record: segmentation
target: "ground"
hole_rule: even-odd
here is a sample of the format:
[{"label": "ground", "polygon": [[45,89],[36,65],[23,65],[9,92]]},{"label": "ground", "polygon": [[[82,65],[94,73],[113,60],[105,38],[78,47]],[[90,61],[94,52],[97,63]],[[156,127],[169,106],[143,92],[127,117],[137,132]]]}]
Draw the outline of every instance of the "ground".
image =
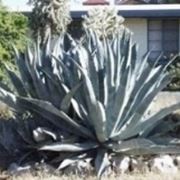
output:
[{"label": "ground", "polygon": [[[85,180],[97,180],[97,178],[95,176],[83,177],[73,175],[65,176],[58,176],[45,173],[37,173],[39,174],[35,176],[31,174],[24,174],[20,176],[14,177],[16,176],[11,176],[4,175],[0,176],[0,180],[76,180],[80,179]],[[101,178],[104,180],[141,180],[179,180],[180,178],[180,172],[177,174],[157,174],[153,173],[141,174],[126,174],[118,176],[112,176]]]}]

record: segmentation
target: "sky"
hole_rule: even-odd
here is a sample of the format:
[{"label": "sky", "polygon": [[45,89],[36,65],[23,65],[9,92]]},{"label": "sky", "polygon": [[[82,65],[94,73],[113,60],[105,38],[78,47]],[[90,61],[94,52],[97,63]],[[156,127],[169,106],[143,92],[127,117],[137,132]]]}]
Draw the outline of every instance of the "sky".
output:
[{"label": "sky", "polygon": [[9,7],[11,8],[9,9],[17,9],[15,10],[22,9],[28,9],[29,8],[26,3],[29,1],[27,0],[2,0],[3,4]]},{"label": "sky", "polygon": [[24,4],[28,1],[26,0],[3,0],[3,3],[7,5],[15,6],[22,5],[26,5]]},{"label": "sky", "polygon": [[[27,10],[31,9],[27,4],[28,0],[2,0],[4,4],[10,8],[10,9],[15,10]],[[81,4],[83,1],[86,1],[84,0],[70,0],[71,2],[71,4],[72,6]],[[113,2],[115,0],[108,0],[109,2]]]},{"label": "sky", "polygon": [[[15,10],[21,10],[23,9],[26,10],[31,8],[27,5],[28,0],[2,0],[4,4],[5,5],[9,7],[10,9]],[[81,4],[83,1],[86,1],[84,0],[70,0],[72,6]]]},{"label": "sky", "polygon": [[[3,2],[4,4],[12,7],[13,6],[17,7],[18,6],[26,6],[26,3],[29,1],[27,0],[3,0]],[[77,3],[82,1],[84,0],[70,0],[76,2],[77,2]]]}]

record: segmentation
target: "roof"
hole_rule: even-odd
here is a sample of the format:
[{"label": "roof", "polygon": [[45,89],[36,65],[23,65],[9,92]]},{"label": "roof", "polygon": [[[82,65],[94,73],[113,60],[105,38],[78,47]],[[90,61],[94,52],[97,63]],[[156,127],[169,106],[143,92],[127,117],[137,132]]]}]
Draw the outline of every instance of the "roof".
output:
[{"label": "roof", "polygon": [[[177,5],[125,5],[111,6],[118,10],[118,13],[123,16],[126,17],[137,17],[141,18],[146,17],[176,17],[180,18],[180,5],[176,4]],[[72,17],[77,18],[81,18],[83,14],[84,15],[85,15],[89,9],[93,8],[95,7],[89,6],[75,7],[75,6],[71,8]],[[103,6],[99,6],[97,7],[101,7]]]},{"label": "roof", "polygon": [[[180,18],[180,4],[165,4],[161,5],[158,4],[154,5],[110,5],[107,7],[112,7],[116,9],[117,9],[119,14],[125,17],[135,17],[139,18],[154,17],[167,17]],[[79,5],[75,5],[71,6],[71,13],[73,18],[80,18],[84,15],[87,14],[87,11],[93,8],[98,7],[104,7],[104,5],[93,6]],[[11,8],[12,11],[16,11],[20,12],[29,13],[32,11],[32,7],[28,6],[24,7],[20,7],[15,9]]]}]

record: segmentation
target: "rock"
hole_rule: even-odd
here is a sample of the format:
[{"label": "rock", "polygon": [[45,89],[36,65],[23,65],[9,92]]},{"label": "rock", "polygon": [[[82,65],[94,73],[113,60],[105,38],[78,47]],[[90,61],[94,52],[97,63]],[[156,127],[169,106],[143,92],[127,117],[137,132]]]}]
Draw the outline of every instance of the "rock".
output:
[{"label": "rock", "polygon": [[82,160],[77,163],[77,167],[81,174],[87,174],[85,175],[90,174],[93,170],[93,168],[91,164],[91,158],[89,159]]},{"label": "rock", "polygon": [[48,174],[54,174],[56,171],[56,169],[52,166],[44,162],[39,162],[41,163],[38,162],[33,165],[33,170],[47,173]]},{"label": "rock", "polygon": [[179,155],[175,157],[174,160],[175,163],[179,170],[180,168],[180,155]]},{"label": "rock", "polygon": [[90,162],[92,160],[90,159],[87,159],[83,160],[79,160],[79,161],[72,164],[63,170],[63,173],[68,175],[70,174],[74,174],[84,176],[90,175],[93,171],[93,168]]},{"label": "rock", "polygon": [[112,161],[113,171],[114,169],[115,173],[119,174],[120,173],[125,173],[129,171],[130,165],[130,161],[131,161],[130,157],[126,156],[113,156],[111,160]]},{"label": "rock", "polygon": [[179,169],[175,166],[174,161],[172,157],[168,155],[164,155],[164,156],[154,158],[151,163],[150,166],[151,170],[156,172],[167,173],[176,173],[178,170]]},{"label": "rock", "polygon": [[7,171],[9,173],[7,174],[14,175],[20,175],[26,173],[27,173],[31,170],[31,166],[29,165],[24,166],[20,166],[15,163],[14,163],[10,164],[10,165]]},{"label": "rock", "polygon": [[[152,115],[156,113],[160,110],[166,107],[168,107],[177,103],[180,102],[180,92],[172,92],[165,91],[158,93],[158,94],[154,99],[150,105],[147,111],[146,112],[145,117],[147,117],[147,118]],[[176,111],[173,113],[180,114],[180,110]]]},{"label": "rock", "polygon": [[130,164],[130,170],[134,172],[144,172],[142,173],[147,172],[149,171],[148,165],[148,162],[146,162],[141,158],[136,158],[138,159],[132,158]]},{"label": "rock", "polygon": [[0,180],[9,180],[10,179],[9,175],[0,175]]}]

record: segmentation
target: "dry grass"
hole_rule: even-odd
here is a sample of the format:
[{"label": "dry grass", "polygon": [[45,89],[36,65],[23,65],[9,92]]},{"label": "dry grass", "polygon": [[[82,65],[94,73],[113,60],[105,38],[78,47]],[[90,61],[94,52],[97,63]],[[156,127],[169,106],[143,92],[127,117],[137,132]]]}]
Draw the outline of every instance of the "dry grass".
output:
[{"label": "dry grass", "polygon": [[0,119],[6,120],[10,119],[13,115],[13,113],[8,106],[4,104],[4,103],[0,101]]},{"label": "dry grass", "polygon": [[[24,174],[20,176],[11,176],[4,175],[0,176],[0,180],[76,180],[80,179],[85,180],[96,180],[98,179],[94,176],[82,177],[74,175],[65,176],[65,175],[60,176],[44,173],[37,173],[37,175],[33,175],[29,173],[28,174]],[[125,180],[179,180],[180,178],[180,173],[174,174],[159,174],[151,173],[141,174],[135,173],[137,174],[127,174],[116,176],[110,176],[102,178],[104,180],[120,180],[118,179]]]}]

